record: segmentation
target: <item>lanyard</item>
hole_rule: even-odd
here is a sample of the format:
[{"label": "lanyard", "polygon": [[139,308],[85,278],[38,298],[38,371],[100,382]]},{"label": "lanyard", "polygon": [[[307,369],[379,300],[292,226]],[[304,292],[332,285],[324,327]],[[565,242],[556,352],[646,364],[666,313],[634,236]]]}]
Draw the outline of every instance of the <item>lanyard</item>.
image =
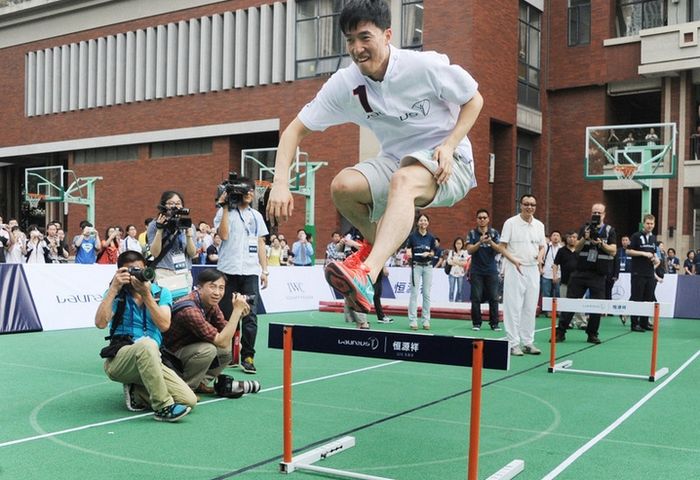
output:
[{"label": "lanyard", "polygon": [[[252,235],[248,227],[247,223],[243,218],[243,217],[239,208],[236,208],[236,212],[237,211],[246,232],[249,237]],[[255,232],[257,236],[258,229],[257,220],[254,214],[253,213],[252,217],[255,224]]]}]

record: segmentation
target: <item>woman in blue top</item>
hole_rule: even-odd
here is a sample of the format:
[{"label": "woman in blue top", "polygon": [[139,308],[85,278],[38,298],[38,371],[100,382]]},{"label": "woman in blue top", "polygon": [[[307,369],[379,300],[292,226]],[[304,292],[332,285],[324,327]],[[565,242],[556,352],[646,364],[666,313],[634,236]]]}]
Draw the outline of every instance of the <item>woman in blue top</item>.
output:
[{"label": "woman in blue top", "polygon": [[422,327],[426,330],[430,330],[430,295],[433,271],[432,260],[437,247],[435,237],[428,232],[429,220],[426,214],[420,214],[416,222],[417,228],[408,238],[406,251],[411,263],[412,275],[411,291],[409,305],[409,329],[418,330],[417,315],[417,297],[422,288]]},{"label": "woman in blue top", "polygon": [[147,238],[150,250],[154,258],[152,265],[156,270],[156,281],[160,287],[164,287],[171,291],[174,300],[188,294],[192,287],[192,278],[191,273],[192,259],[198,254],[193,240],[194,232],[190,222],[190,227],[183,227],[179,224],[180,210],[184,208],[184,201],[182,195],[174,191],[165,191],[161,196],[158,216],[148,225]]}]

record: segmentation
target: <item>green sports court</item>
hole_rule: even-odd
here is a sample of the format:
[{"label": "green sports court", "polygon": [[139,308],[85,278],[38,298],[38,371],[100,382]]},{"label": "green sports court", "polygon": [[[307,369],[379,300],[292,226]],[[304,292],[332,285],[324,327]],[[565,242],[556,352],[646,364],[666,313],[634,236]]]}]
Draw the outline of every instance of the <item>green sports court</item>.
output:
[{"label": "green sports court", "polygon": [[[124,408],[121,386],[106,379],[98,353],[104,343],[102,330],[79,329],[0,336],[0,376],[3,386],[0,395],[0,479],[167,479],[282,478],[278,468],[282,457],[282,350],[267,348],[267,325],[272,322],[347,328],[340,313],[261,314],[256,363],[260,372],[252,378],[233,368],[225,371],[237,379],[258,379],[264,388],[257,394],[234,400],[205,396],[191,414],[177,424],[154,423],[150,413],[134,414]],[[548,372],[549,317],[539,316],[535,341],[543,350],[543,355],[511,358],[510,371],[484,370],[480,430],[479,478],[487,478],[516,458],[526,463],[517,479],[687,479],[700,477],[700,439],[695,418],[700,369],[697,327],[694,320],[662,319],[659,331],[658,366],[669,368],[669,374],[655,382],[636,379]],[[353,435],[358,445],[317,465],[393,479],[466,479],[471,385],[471,368],[299,352],[293,352],[294,452],[300,453],[345,435]],[[652,334],[631,333],[615,316],[603,317],[598,347],[585,342],[585,332],[570,331],[566,342],[558,345],[557,360],[574,360],[576,368],[646,374],[649,370]],[[431,335],[472,336],[470,321],[434,319]],[[376,331],[407,331],[405,317],[390,325],[371,324]],[[290,478],[322,478],[317,474],[296,471]],[[480,331],[477,337],[501,338],[501,332]]]}]

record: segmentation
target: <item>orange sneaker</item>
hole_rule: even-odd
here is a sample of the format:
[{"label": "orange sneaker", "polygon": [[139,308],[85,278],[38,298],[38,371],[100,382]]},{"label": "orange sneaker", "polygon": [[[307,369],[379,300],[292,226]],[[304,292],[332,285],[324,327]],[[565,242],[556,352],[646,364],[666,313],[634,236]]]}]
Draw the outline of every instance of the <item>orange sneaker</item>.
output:
[{"label": "orange sneaker", "polygon": [[363,263],[359,262],[355,265],[348,265],[337,261],[329,263],[325,268],[324,272],[327,282],[347,299],[348,305],[352,310],[364,313],[369,313],[372,307],[374,294],[374,290],[372,282],[369,276],[369,268]]}]

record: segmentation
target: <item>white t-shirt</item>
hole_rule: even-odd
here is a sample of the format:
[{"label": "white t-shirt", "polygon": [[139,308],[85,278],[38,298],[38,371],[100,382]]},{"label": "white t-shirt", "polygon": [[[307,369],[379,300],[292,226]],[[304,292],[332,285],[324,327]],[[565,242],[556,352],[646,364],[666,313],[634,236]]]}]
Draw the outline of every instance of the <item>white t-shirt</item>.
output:
[{"label": "white t-shirt", "polygon": [[[562,244],[555,245],[550,242],[545,248],[545,252],[543,272],[542,274],[543,278],[553,280],[553,272],[552,267],[554,263],[554,260]],[[560,278],[560,272],[559,274],[557,278]]]},{"label": "white t-shirt", "polygon": [[230,275],[260,275],[261,267],[257,251],[259,238],[268,235],[268,229],[261,214],[249,206],[243,210],[222,208],[218,208],[214,221],[215,228],[219,229],[224,211],[228,213],[229,230],[228,239],[222,241],[219,251],[219,257],[217,265],[217,270]]},{"label": "white t-shirt", "polygon": [[14,243],[6,253],[6,263],[11,264],[19,264],[27,262],[24,255],[22,252],[22,246],[26,243],[26,239],[20,239]]},{"label": "white t-shirt", "polygon": [[[369,128],[377,137],[381,145],[381,156],[392,158],[398,162],[405,156],[414,152],[437,147],[449,136],[456,123],[460,107],[473,98],[479,88],[477,82],[460,66],[450,64],[447,56],[433,52],[421,52],[390,47],[390,59],[384,79],[378,82],[363,75],[354,63],[336,72],[323,86],[314,99],[302,109],[297,118],[310,130],[321,131],[331,126],[350,122]],[[457,148],[468,163],[473,159],[470,141],[465,137]]]},{"label": "white t-shirt", "polygon": [[540,246],[544,247],[546,243],[545,231],[543,223],[533,217],[530,223],[526,221],[518,214],[508,219],[504,224],[501,235],[500,241],[507,243],[507,250],[512,254],[520,261],[522,265],[537,265],[537,259]]}]

